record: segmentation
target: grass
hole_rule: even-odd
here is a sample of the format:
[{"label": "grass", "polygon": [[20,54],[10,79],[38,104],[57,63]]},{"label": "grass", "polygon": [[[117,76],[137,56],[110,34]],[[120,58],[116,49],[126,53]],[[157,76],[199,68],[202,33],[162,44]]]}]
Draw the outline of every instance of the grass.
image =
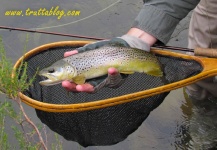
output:
[{"label": "grass", "polygon": [[[14,131],[14,135],[16,139],[19,146],[19,149],[34,150],[42,149],[47,150],[49,141],[47,141],[47,135],[45,127],[41,128],[34,123],[27,114],[24,109],[22,103],[21,99],[19,97],[19,93],[29,88],[34,80],[34,76],[32,79],[29,79],[26,73],[28,64],[26,62],[22,62],[19,68],[13,70],[13,64],[10,59],[7,58],[1,37],[0,40],[0,92],[8,97],[11,101],[7,99],[0,101],[0,150],[6,150],[17,149],[17,147],[9,142],[9,136],[5,128],[6,127],[5,120],[9,118],[16,124],[10,127]],[[62,149],[62,143],[59,138],[57,134],[55,134],[55,138],[56,142],[50,145],[52,149]],[[20,111],[16,112],[14,109],[12,103],[17,105]],[[26,49],[26,45],[24,47],[24,52]],[[28,35],[27,38],[26,44],[28,42]],[[13,78],[12,76],[13,73]],[[28,79],[28,83],[27,80]]]}]

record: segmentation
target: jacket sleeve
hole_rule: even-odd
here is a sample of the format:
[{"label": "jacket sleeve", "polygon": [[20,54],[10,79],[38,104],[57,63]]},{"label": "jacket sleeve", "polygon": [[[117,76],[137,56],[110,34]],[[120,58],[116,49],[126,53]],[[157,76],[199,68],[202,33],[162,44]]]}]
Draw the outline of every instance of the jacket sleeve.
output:
[{"label": "jacket sleeve", "polygon": [[179,21],[185,17],[192,9],[194,9],[199,2],[199,0],[144,0],[144,5],[135,20],[132,27],[138,28],[152,35],[165,44],[169,41],[170,37]]}]

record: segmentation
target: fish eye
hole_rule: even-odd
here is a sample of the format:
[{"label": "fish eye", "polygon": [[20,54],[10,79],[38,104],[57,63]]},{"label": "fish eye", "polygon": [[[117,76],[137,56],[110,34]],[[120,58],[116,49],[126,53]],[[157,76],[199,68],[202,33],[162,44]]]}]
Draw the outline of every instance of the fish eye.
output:
[{"label": "fish eye", "polygon": [[54,73],[55,71],[55,69],[53,68],[49,68],[48,71],[50,73]]}]

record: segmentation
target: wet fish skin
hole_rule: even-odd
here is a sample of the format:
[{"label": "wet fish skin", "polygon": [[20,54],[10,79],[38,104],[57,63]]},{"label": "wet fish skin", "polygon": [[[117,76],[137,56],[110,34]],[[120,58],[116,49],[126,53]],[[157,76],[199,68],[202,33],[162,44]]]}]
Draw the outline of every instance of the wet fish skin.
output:
[{"label": "wet fish skin", "polygon": [[49,67],[41,70],[38,74],[48,78],[48,80],[41,81],[40,84],[45,86],[54,85],[60,83],[64,80],[74,81],[77,84],[81,84],[85,83],[85,80],[95,78],[107,74],[108,68],[113,67],[117,69],[121,73],[127,74],[131,74],[135,72],[146,73],[152,75],[161,77],[163,74],[159,63],[157,58],[154,54],[147,52],[143,50],[133,48],[129,48],[118,45],[107,45],[96,49],[76,54],[62,59],[56,62]]}]

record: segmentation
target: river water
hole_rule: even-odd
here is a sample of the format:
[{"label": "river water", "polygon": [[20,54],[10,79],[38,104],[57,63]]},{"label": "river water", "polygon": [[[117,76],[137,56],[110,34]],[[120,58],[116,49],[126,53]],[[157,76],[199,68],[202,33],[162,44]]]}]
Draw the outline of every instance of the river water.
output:
[{"label": "river water", "polygon": [[[122,35],[129,29],[133,21],[143,4],[141,0],[127,0],[123,1],[119,0],[110,0],[102,1],[98,0],[86,1],[75,0],[71,1],[67,0],[58,1],[50,0],[40,0],[36,1],[32,0],[9,0],[11,1],[1,0],[0,5],[0,25],[14,27],[41,30],[52,32],[57,32],[69,34],[74,34],[91,36],[105,38],[110,38]],[[178,89],[173,91],[167,96],[162,104],[150,114],[150,115],[136,131],[130,135],[123,141],[114,145],[108,146],[95,146],[84,148],[80,146],[76,142],[68,141],[63,138],[61,138],[64,150],[72,149],[75,150],[85,149],[90,150],[122,150],[120,149],[129,150],[157,149],[161,150],[186,149],[189,147],[189,141],[188,120],[192,113],[192,107],[191,102],[185,100],[182,89]],[[28,37],[26,52],[43,44],[60,41],[77,40],[84,40],[76,38],[34,33],[29,33],[17,31],[0,30],[0,35],[2,38],[8,56],[14,63],[25,51],[23,50],[26,42],[26,37]],[[185,30],[189,22],[189,17],[187,17],[178,27],[168,45],[187,47],[187,30]],[[24,104],[26,110],[28,114],[35,123],[42,123],[37,117],[34,109]],[[10,137],[10,143],[14,142],[14,137],[13,132],[7,129]],[[47,127],[48,138],[53,138],[53,132]],[[14,10],[18,11],[18,16],[12,16],[9,11]],[[53,15],[46,14],[42,15],[46,10],[53,11]],[[71,14],[62,17],[61,12],[66,12],[70,11]],[[8,120],[6,125],[10,126],[13,121]],[[75,11],[79,11],[78,15],[74,15]],[[5,97],[1,95],[1,102]],[[40,14],[35,15],[35,11]]]}]

